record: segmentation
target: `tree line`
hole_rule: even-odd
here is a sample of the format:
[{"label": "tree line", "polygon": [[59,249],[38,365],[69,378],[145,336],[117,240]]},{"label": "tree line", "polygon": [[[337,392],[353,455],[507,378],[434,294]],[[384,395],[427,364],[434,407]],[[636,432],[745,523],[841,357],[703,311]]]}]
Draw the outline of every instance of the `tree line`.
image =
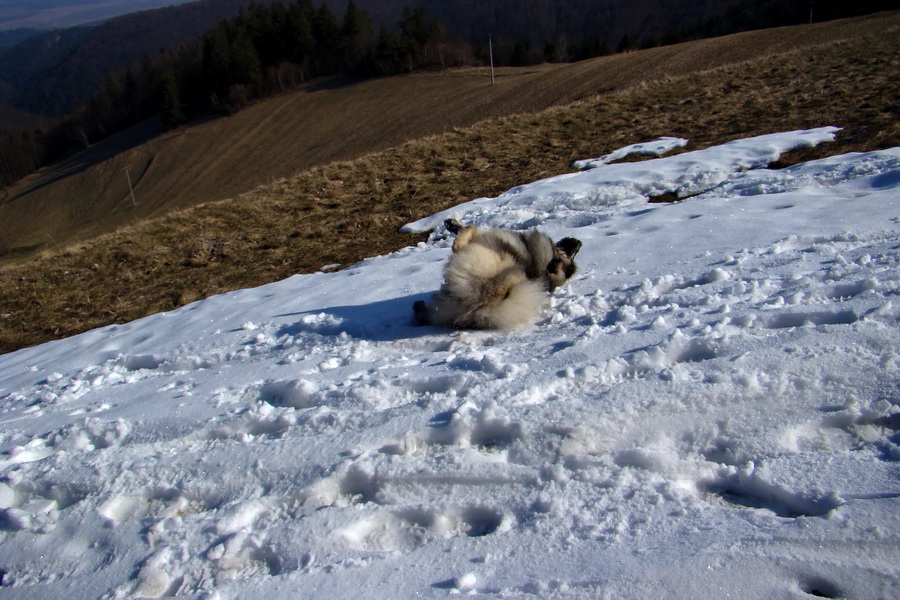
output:
[{"label": "tree line", "polygon": [[[358,78],[389,76],[430,67],[442,68],[487,63],[490,54],[487,44],[472,45],[451,34],[422,7],[404,7],[395,28],[375,27],[369,14],[351,1],[342,17],[335,14],[326,3],[314,7],[312,0],[294,0],[290,2],[254,3],[240,10],[236,17],[224,20],[199,37],[171,51],[161,51],[155,59],[146,54],[140,62],[118,73],[110,73],[88,102],[44,129],[25,132],[0,132],[0,186],[6,186],[72,150],[84,148],[141,121],[159,115],[164,128],[173,128],[208,115],[232,114],[256,100],[294,89],[314,78],[341,74]],[[608,46],[593,41],[569,46],[564,39],[534,50],[529,44],[494,40],[493,57],[497,65],[521,66],[546,62],[568,62],[610,53]]]},{"label": "tree line", "polygon": [[145,54],[141,63],[107,76],[105,83],[85,104],[47,128],[34,132],[0,132],[0,185],[5,186],[72,149],[86,147],[122,129],[159,114],[165,127],[176,127],[198,117],[236,112],[254,100],[290,90],[316,77],[340,74],[360,78],[391,75],[436,65],[459,66],[466,60],[465,43],[446,40],[439,24],[422,8],[405,8],[395,30],[383,26],[377,32],[369,15],[351,1],[342,17],[335,15],[325,2],[315,7],[311,0],[295,0],[291,2],[253,3],[233,18],[224,20],[196,39],[172,51],[161,51],[156,59]]},{"label": "tree line", "polygon": [[169,58],[160,83],[163,120],[169,126],[178,126],[193,114],[211,111],[230,113],[241,108],[252,100],[288,90],[313,78],[340,73],[358,77],[385,76],[437,64],[458,63],[456,56],[442,40],[438,24],[421,8],[404,8],[397,31],[382,27],[377,33],[369,15],[351,2],[342,18],[338,18],[325,3],[315,8],[309,0],[296,0],[292,3],[254,4],[234,18],[220,23],[190,47],[182,47],[176,55]]}]

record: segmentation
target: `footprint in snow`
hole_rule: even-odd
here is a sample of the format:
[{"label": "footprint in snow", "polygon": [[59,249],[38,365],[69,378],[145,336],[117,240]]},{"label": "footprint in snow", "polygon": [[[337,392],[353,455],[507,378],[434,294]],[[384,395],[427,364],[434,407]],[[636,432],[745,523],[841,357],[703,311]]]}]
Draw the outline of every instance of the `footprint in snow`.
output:
[{"label": "footprint in snow", "polygon": [[410,551],[432,540],[456,537],[482,537],[509,530],[514,525],[514,517],[496,509],[477,505],[438,509],[434,508],[408,507],[384,513],[377,513],[340,530],[338,534],[339,538],[350,547],[358,550],[393,551]]}]

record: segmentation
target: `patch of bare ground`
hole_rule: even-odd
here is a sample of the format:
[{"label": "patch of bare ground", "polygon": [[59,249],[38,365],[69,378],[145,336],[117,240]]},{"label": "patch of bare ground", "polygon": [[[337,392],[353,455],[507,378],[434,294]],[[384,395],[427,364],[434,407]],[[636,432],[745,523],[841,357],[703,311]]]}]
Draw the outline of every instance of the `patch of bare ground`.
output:
[{"label": "patch of bare ground", "polygon": [[900,41],[898,12],[851,22],[860,31],[797,49],[776,49],[733,64],[666,76],[539,112],[496,118],[341,162],[317,166],[224,201],[203,204],[120,230],[42,259],[4,269],[0,281],[0,351],[8,351],[170,309],[217,293],[266,283],[333,264],[345,265],[418,242],[420,238],[397,233],[401,225],[476,197],[497,195],[516,185],[569,171],[574,160],[604,154],[624,145],[668,135],[690,138],[689,151],[747,136],[827,125],[844,127],[836,143],[785,156],[780,165],[853,151],[867,151],[900,145]]}]

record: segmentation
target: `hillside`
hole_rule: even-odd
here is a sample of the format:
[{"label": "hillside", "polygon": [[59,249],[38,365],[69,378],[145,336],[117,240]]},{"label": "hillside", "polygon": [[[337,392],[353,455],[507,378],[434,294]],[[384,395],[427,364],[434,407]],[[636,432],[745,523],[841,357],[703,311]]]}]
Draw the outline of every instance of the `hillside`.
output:
[{"label": "hillside", "polygon": [[[16,132],[23,131],[39,128],[43,121],[41,117],[14,107],[6,103],[0,102],[0,131]],[[3,83],[0,83],[1,88]]]},{"label": "hillside", "polygon": [[[16,105],[32,112],[56,116],[66,114],[88,100],[104,83],[109,73],[120,73],[139,64],[145,56],[152,58],[159,54],[160,49],[176,49],[178,45],[194,38],[219,21],[232,16],[250,0],[201,0],[178,6],[169,6],[127,14],[94,26],[82,26],[50,31],[27,39],[0,54],[0,76],[17,90]],[[142,4],[132,4],[131,11],[139,10]],[[142,3],[144,8],[150,8],[150,3]]]},{"label": "hillside", "polygon": [[[662,3],[655,0],[451,0],[419,0],[415,4],[422,7],[440,23],[446,42],[456,45],[456,54],[466,54],[471,65],[487,60],[487,39],[493,37],[493,55],[498,64],[526,65],[549,61],[562,62],[601,55],[622,48],[637,48],[723,35],[743,31],[856,16],[894,7],[890,0],[859,0],[851,4],[837,0],[817,0],[811,13],[808,0],[674,0]],[[100,24],[49,30],[0,53],[0,78],[14,88],[15,94],[0,97],[22,109],[47,116],[66,115],[105,88],[109,74],[127,80],[126,68],[139,75],[162,50],[175,51],[221,20],[236,15],[239,8],[248,6],[253,0],[199,0],[148,10],[161,3],[155,0],[124,3],[113,0],[100,3],[39,2],[24,8],[0,4],[0,29],[6,19],[20,19],[28,13],[47,13],[49,23],[64,10],[90,17],[81,20]],[[356,0],[355,5],[370,14],[377,33],[382,27],[395,31],[408,0]],[[348,0],[324,0],[339,18],[346,14]],[[100,12],[119,13],[126,9],[131,13],[101,22]],[[78,19],[62,18],[53,27],[64,27]],[[0,43],[12,46],[9,33],[0,37]]]},{"label": "hillside", "polygon": [[8,30],[0,30],[0,51],[1,51],[14,46],[26,39],[40,33],[40,31],[35,29],[21,28]]},{"label": "hillside", "polygon": [[[0,207],[0,250],[10,258],[26,258],[45,248],[58,248],[144,219],[205,202],[232,197],[258,186],[331,161],[348,160],[396,146],[408,140],[441,133],[487,119],[538,110],[664,78],[670,78],[837,41],[857,39],[891,25],[893,16],[780,30],[770,30],[653,49],[573,64],[502,70],[494,87],[483,69],[356,82],[341,80],[314,83],[304,90],[261,103],[236,115],[152,137],[156,126],[150,122],[109,139],[10,188]],[[128,167],[137,203],[132,201],[124,168]]]},{"label": "hillside", "polygon": [[[691,139],[693,149],[742,136],[830,124],[846,128],[837,143],[823,149],[833,153],[898,145],[898,12],[846,21],[742,34],[561,66],[504,71],[492,87],[482,71],[415,76],[332,88],[320,87],[260,104],[233,117],[166,134],[140,145],[122,135],[27,181],[0,208],[8,248],[17,248],[20,256],[47,246],[63,245],[150,217],[169,216],[134,226],[71,251],[4,270],[2,292],[2,348],[9,349],[170,308],[225,290],[256,285],[335,263],[345,264],[416,241],[395,231],[403,223],[478,196],[499,193],[524,181],[567,171],[573,161],[656,136],[677,135]],[[132,203],[123,169],[128,164],[137,203]],[[93,190],[92,198],[64,205],[59,200],[83,197],[83,190]],[[192,208],[198,204],[228,197],[236,199]],[[572,106],[536,112],[581,99]],[[242,197],[237,194],[269,182]]]},{"label": "hillside", "polygon": [[190,0],[83,0],[76,2],[69,0],[45,0],[38,2],[0,2],[0,30],[25,28],[42,29],[65,27],[94,23],[120,15],[158,7],[179,4]]}]

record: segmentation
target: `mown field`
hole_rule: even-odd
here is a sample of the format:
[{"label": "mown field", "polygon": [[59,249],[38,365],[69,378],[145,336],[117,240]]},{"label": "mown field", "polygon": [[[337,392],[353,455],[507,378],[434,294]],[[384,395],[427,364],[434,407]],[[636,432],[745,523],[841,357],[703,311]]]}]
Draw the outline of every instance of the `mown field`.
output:
[{"label": "mown field", "polygon": [[[790,155],[779,166],[816,157],[900,145],[900,12],[845,21],[748,33],[565,65],[502,71],[493,87],[483,71],[436,73],[367,82],[334,82],[267,101],[230,118],[211,121],[142,141],[148,132],[130,131],[29,178],[8,191],[0,207],[0,233],[6,253],[0,281],[0,348],[3,352],[173,308],[217,293],[258,285],[333,264],[345,265],[420,241],[396,230],[403,224],[476,197],[496,195],[515,185],[570,171],[573,160],[601,155],[620,146],[668,135],[689,138],[688,151],[737,138],[784,130],[831,125],[844,127],[837,143]],[[134,183],[135,199],[129,194],[125,165]]]}]

